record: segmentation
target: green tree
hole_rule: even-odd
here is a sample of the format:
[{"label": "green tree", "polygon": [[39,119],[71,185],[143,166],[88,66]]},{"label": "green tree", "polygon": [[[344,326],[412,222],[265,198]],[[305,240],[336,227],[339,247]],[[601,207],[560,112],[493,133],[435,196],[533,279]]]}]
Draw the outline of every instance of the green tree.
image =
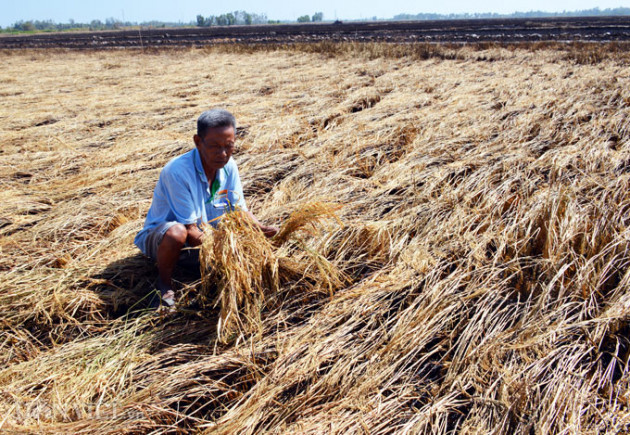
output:
[{"label": "green tree", "polygon": [[316,12],[312,17],[312,22],[319,22],[323,21],[323,13],[321,12]]},{"label": "green tree", "polygon": [[227,24],[228,26],[233,25],[236,23],[236,18],[234,14],[232,13],[227,13],[226,16],[227,20]]},{"label": "green tree", "polygon": [[264,24],[268,22],[269,21],[266,15],[267,14],[259,14],[253,13],[251,14],[252,20],[252,24]]},{"label": "green tree", "polygon": [[202,15],[198,15],[197,14],[196,19],[197,26],[202,27],[206,26],[205,25],[205,19]]},{"label": "green tree", "polygon": [[116,19],[112,17],[106,19],[105,24],[106,28],[111,29],[118,29],[121,23]]},{"label": "green tree", "polygon": [[228,20],[226,14],[223,14],[216,17],[216,21],[217,25],[222,26],[224,26],[228,24]]},{"label": "green tree", "polygon": [[311,19],[309,15],[304,15],[297,18],[297,22],[302,23],[310,22],[310,18]]},{"label": "green tree", "polygon": [[89,25],[90,30],[99,30],[103,28],[103,24],[100,20],[96,19],[91,21],[90,26]]}]

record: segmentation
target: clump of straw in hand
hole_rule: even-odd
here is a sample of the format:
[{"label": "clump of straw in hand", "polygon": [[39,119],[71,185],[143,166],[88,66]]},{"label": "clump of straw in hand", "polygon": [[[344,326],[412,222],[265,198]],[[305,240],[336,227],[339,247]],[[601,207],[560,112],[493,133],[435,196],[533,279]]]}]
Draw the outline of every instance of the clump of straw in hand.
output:
[{"label": "clump of straw in hand", "polygon": [[300,230],[312,235],[316,234],[316,224],[324,219],[332,218],[339,221],[334,212],[340,208],[336,205],[323,203],[310,203],[291,214],[273,239],[267,239],[247,214],[239,211],[226,214],[216,229],[207,228],[201,250],[202,293],[201,302],[207,305],[216,289],[218,293],[215,303],[220,309],[218,328],[220,341],[226,342],[237,336],[255,331],[262,332],[261,312],[266,305],[266,297],[278,291],[282,284],[301,278],[307,278],[316,285],[327,285],[329,293],[343,284],[343,280],[338,270],[321,255],[300,241],[291,250],[293,259],[281,253],[281,246]]}]

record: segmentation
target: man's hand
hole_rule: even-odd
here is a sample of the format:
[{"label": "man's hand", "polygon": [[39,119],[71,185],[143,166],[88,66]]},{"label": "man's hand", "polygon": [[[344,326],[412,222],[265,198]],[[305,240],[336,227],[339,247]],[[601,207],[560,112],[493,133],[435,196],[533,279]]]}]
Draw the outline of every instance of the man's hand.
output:
[{"label": "man's hand", "polygon": [[278,233],[279,229],[277,227],[273,226],[269,226],[259,225],[260,230],[263,232],[266,237],[270,238],[274,236]]},{"label": "man's hand", "polygon": [[272,237],[277,234],[279,230],[277,227],[264,225],[249,211],[245,212],[253,221],[263,233],[268,238]]}]

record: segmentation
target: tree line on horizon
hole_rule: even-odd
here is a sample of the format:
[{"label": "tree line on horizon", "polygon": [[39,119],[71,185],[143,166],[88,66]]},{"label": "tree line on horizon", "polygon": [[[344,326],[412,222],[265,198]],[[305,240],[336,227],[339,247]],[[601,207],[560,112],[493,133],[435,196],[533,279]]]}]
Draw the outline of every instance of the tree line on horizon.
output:
[{"label": "tree line on horizon", "polygon": [[487,13],[475,13],[441,14],[429,13],[409,14],[405,13],[396,15],[391,19],[396,21],[419,20],[417,21],[440,20],[474,19],[509,18],[537,18],[570,17],[607,16],[623,16],[630,15],[630,8],[625,7],[601,9],[597,8],[573,11],[551,12],[538,11],[520,12],[516,12],[509,14]]},{"label": "tree line on horizon", "polygon": [[[288,23],[293,22],[288,20],[269,20],[264,12],[260,14],[243,11],[235,11],[224,14],[207,16],[197,15],[196,20],[187,23],[177,22],[147,21],[141,23],[128,21],[124,22],[115,18],[107,18],[104,22],[97,19],[93,20],[89,23],[79,23],[71,19],[66,23],[57,23],[52,20],[37,20],[19,21],[3,29],[0,25],[0,32],[27,32],[85,30],[114,30],[127,27],[140,26],[153,28],[198,26],[202,27],[240,25],[255,25]],[[375,17],[355,21],[396,21],[417,20],[421,21],[434,20],[513,18],[579,17],[596,16],[630,16],[630,8],[620,7],[603,9],[596,8],[574,11],[550,12],[539,11],[517,12],[509,14],[487,13],[474,13],[444,14],[426,13],[410,14],[406,13],[398,14],[389,20]],[[324,21],[324,16],[322,12],[316,12],[312,16],[304,15],[298,17],[296,21],[300,23],[317,22]]]},{"label": "tree line on horizon", "polygon": [[[278,20],[269,20],[265,14],[250,13],[245,11],[235,11],[215,16],[213,15],[206,17],[200,14],[196,16],[196,26],[201,27],[221,26],[242,25],[271,24],[278,24],[282,22]],[[314,22],[322,22],[324,16],[322,12],[315,12],[312,16],[304,15],[297,18],[297,23]]]},{"label": "tree line on horizon", "polygon": [[98,30],[115,30],[123,28],[141,25],[141,26],[158,28],[167,27],[175,27],[188,26],[189,24],[155,21],[149,21],[140,23],[127,21],[122,21],[115,18],[107,18],[104,22],[97,19],[93,20],[89,23],[79,23],[71,19],[66,23],[57,23],[52,20],[38,20],[18,21],[11,26],[4,29],[0,28],[4,32],[40,32],[57,31],[80,30],[87,30],[91,31]]},{"label": "tree line on horizon", "polygon": [[236,11],[218,15],[212,15],[205,17],[200,14],[196,16],[196,25],[199,27],[222,26],[241,25],[273,24],[277,22],[268,19],[266,14],[249,13],[248,11]]}]

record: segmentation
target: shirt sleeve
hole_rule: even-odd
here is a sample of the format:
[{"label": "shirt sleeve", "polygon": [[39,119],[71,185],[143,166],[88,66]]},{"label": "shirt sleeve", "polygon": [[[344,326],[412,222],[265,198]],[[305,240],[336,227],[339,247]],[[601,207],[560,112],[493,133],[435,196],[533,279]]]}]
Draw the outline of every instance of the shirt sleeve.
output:
[{"label": "shirt sleeve", "polygon": [[175,171],[166,169],[160,175],[162,186],[162,191],[164,199],[177,222],[184,224],[190,224],[197,223],[201,217],[198,208],[194,202],[194,197],[189,183]]}]

